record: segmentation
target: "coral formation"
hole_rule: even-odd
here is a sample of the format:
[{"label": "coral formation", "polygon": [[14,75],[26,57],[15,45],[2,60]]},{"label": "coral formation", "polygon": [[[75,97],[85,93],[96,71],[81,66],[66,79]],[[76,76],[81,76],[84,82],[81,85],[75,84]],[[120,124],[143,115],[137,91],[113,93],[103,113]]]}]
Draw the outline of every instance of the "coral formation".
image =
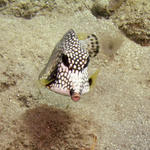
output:
[{"label": "coral formation", "polygon": [[65,0],[62,4],[62,1],[60,0],[27,0],[23,1],[17,0],[9,0],[11,1],[5,0],[0,0],[0,12],[1,10],[3,14],[6,14],[13,15],[17,17],[22,17],[28,19],[29,19],[37,15],[51,15],[51,13],[54,9],[55,11],[55,13],[68,14],[74,14],[75,12],[82,11],[86,9],[90,9],[92,6],[93,2],[90,0],[89,0],[85,2],[84,0],[80,1],[76,0]]},{"label": "coral formation", "polygon": [[[42,1],[43,0],[35,1],[29,0],[21,1],[15,0],[11,2],[10,0],[10,2],[5,0],[3,0],[0,4],[2,6],[1,10],[3,10],[3,14],[7,14],[12,15],[12,14],[17,17],[22,17],[28,19],[32,18],[33,17],[38,14],[38,13],[42,15],[43,13],[44,15],[45,11],[49,14],[49,12],[51,12],[55,6],[55,0],[49,1],[50,0],[46,0]],[[10,7],[7,7],[8,6]]]},{"label": "coral formation", "polygon": [[0,7],[6,6],[7,2],[6,0],[0,0]]},{"label": "coral formation", "polygon": [[64,0],[62,4],[62,1],[60,0],[56,0],[56,6],[57,4],[56,10],[57,12],[63,14],[68,15],[68,14],[72,15],[77,12],[81,12],[88,9],[90,10],[92,8],[93,2],[94,1],[88,0],[84,1],[86,0]]},{"label": "coral formation", "polygon": [[97,17],[102,17],[100,16],[107,18],[109,18],[122,4],[125,0],[101,0],[103,1],[96,0],[93,5],[92,9],[91,10],[93,15]]},{"label": "coral formation", "polygon": [[110,0],[109,3],[108,7],[107,5],[107,9],[109,12],[113,12],[117,10],[123,3],[124,2],[127,0]]},{"label": "coral formation", "polygon": [[150,10],[150,2],[146,0],[116,0],[100,1],[96,0],[91,10],[93,15],[99,18],[100,16],[104,17],[108,19],[110,16],[113,21],[118,27],[120,29],[131,39],[137,43],[142,45],[145,46],[150,45],[150,16],[149,18]]},{"label": "coral formation", "polygon": [[137,43],[138,43],[144,46],[150,45],[150,8],[150,2],[146,0],[127,0],[115,13],[112,17],[111,17],[113,21],[127,36],[128,37]]},{"label": "coral formation", "polygon": [[[15,0],[0,0],[0,8],[2,7],[4,7],[9,4],[14,2]],[[0,9],[1,10],[1,9]]]},{"label": "coral formation", "polygon": [[92,7],[91,11],[93,15],[97,17],[98,18],[102,16],[102,17],[109,18],[110,15],[108,11],[107,12],[107,7],[109,3],[108,1],[100,1],[96,0]]}]

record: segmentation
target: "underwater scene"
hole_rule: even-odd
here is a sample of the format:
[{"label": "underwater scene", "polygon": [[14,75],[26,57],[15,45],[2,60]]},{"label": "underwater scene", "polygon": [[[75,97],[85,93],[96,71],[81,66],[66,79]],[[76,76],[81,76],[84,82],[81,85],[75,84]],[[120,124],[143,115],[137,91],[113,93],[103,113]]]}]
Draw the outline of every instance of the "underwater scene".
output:
[{"label": "underwater scene", "polygon": [[150,0],[0,0],[0,150],[150,150]]}]

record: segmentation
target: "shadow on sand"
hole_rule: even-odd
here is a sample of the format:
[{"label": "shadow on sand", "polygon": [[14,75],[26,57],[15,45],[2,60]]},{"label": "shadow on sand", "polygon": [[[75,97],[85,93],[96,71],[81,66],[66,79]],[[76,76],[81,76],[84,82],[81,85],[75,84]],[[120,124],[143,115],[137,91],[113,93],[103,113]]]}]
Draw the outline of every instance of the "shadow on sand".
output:
[{"label": "shadow on sand", "polygon": [[26,132],[29,137],[30,141],[30,146],[32,142],[32,149],[41,150],[54,150],[58,149],[73,150],[77,150],[84,149],[88,150],[92,143],[94,133],[90,130],[91,128],[91,122],[87,120],[83,120],[74,118],[70,113],[63,110],[52,107],[46,105],[42,105],[42,106],[28,110],[27,111],[24,115],[24,124]]}]

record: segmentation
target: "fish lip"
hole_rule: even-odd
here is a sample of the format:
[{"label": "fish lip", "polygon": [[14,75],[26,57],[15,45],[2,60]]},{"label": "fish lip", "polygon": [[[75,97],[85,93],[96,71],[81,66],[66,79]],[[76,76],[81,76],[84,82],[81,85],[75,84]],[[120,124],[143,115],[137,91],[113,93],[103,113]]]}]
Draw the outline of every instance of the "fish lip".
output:
[{"label": "fish lip", "polygon": [[71,97],[72,100],[76,102],[80,100],[80,94],[76,93],[74,93]]}]

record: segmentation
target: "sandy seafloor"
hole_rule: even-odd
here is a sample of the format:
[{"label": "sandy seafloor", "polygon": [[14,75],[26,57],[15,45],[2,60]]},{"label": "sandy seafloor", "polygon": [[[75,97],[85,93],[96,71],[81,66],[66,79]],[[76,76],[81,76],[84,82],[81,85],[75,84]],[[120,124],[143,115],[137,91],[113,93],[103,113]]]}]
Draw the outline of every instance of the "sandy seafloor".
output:
[{"label": "sandy seafloor", "polygon": [[[64,16],[59,14],[54,14],[50,17],[46,16],[37,16],[31,19],[16,18],[12,16],[0,15],[0,150],[95,150],[150,150],[150,47],[142,47],[125,37],[114,25],[110,19],[98,19],[88,11],[81,12],[77,12],[73,15]],[[76,103],[69,98],[52,92],[38,84],[37,80],[40,72],[46,63],[52,51],[56,44],[61,38],[71,27],[78,33],[93,33],[98,36],[100,45],[100,53],[90,61],[89,70],[90,75],[99,68],[100,72],[96,84],[90,92],[82,97],[80,101]],[[110,51],[114,49],[115,53]]]}]

